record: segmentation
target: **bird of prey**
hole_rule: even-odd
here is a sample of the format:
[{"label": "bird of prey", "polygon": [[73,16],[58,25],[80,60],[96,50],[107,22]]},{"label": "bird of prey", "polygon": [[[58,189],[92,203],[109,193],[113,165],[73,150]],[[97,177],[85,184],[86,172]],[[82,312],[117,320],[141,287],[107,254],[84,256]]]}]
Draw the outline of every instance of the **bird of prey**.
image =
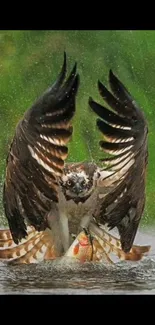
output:
[{"label": "bird of prey", "polygon": [[[68,153],[67,145],[71,138],[73,130],[72,120],[76,112],[76,98],[79,85],[79,78],[76,63],[66,80],[66,56],[64,52],[64,62],[60,73],[56,81],[26,112],[17,126],[7,159],[6,174],[3,195],[4,208],[10,231],[2,230],[0,235],[1,247],[5,246],[5,240],[8,246],[6,250],[0,250],[0,257],[21,258],[27,254],[29,262],[42,256],[46,258],[61,256],[70,252],[74,239],[84,230],[85,234],[94,230],[106,225],[111,229],[117,227],[120,237],[119,250],[129,256],[144,208],[145,202],[145,187],[146,169],[148,157],[147,139],[148,129],[144,115],[128,91],[110,69],[109,78],[111,93],[99,80],[98,87],[101,97],[109,106],[105,107],[89,97],[89,105],[91,109],[98,116],[97,126],[104,139],[99,144],[101,149],[111,155],[102,159],[102,167],[92,162],[65,163]],[[109,243],[113,238],[109,237]]]}]

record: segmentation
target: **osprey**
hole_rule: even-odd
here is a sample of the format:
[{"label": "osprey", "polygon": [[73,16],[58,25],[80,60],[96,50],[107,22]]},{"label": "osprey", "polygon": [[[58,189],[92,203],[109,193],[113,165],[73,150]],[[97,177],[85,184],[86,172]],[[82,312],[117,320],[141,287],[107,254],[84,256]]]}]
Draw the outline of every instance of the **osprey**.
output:
[{"label": "osprey", "polygon": [[[98,86],[101,97],[109,106],[105,107],[89,97],[89,105],[93,112],[98,115],[97,126],[104,138],[99,144],[102,150],[112,155],[102,159],[102,168],[91,162],[65,163],[68,153],[67,145],[71,138],[73,131],[72,120],[76,111],[76,98],[79,85],[79,76],[76,71],[76,63],[66,80],[66,55],[64,52],[64,62],[60,73],[56,81],[26,112],[17,126],[7,159],[6,174],[3,196],[4,208],[10,231],[1,230],[1,247],[6,242],[16,253],[16,257],[20,257],[25,254],[32,257],[32,252],[37,252],[44,242],[44,258],[66,255],[75,238],[84,230],[87,235],[92,227],[107,225],[110,229],[117,227],[120,237],[119,247],[126,255],[130,252],[145,205],[145,179],[148,156],[147,139],[148,127],[143,113],[124,86],[110,70],[109,77],[111,92],[99,81]],[[7,258],[15,257],[7,247],[7,251],[0,251],[0,257]]]}]

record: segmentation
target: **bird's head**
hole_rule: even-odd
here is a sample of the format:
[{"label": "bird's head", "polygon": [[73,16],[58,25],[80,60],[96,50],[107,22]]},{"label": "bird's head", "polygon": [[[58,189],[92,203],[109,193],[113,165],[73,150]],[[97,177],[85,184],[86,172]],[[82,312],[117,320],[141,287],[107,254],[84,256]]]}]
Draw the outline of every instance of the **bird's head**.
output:
[{"label": "bird's head", "polygon": [[66,197],[71,199],[76,200],[77,198],[85,200],[87,198],[88,198],[94,189],[94,170],[83,168],[86,166],[84,165],[77,166],[75,165],[70,165],[64,170],[64,174],[62,177],[62,184],[61,184]]}]

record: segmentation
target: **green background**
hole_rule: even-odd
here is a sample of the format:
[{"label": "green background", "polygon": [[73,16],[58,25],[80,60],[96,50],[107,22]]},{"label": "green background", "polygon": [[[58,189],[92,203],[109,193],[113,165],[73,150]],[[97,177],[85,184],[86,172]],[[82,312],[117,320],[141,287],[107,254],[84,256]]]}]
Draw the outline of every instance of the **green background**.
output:
[{"label": "green background", "polygon": [[[78,61],[78,71],[80,75],[80,87],[77,100],[77,108],[76,117],[74,120],[74,132],[73,141],[69,144],[70,150],[69,161],[93,160],[97,161],[101,156],[99,149],[98,143],[100,135],[96,128],[96,117],[90,110],[88,106],[88,98],[90,96],[104,104],[98,93],[97,86],[97,80],[99,79],[107,86],[109,68],[121,79],[144,111],[149,125],[149,163],[147,177],[147,197],[145,211],[141,225],[153,224],[155,219],[154,214],[155,190],[154,186],[155,182],[155,152],[154,148],[155,104],[155,31],[0,31],[0,159],[1,193],[4,178],[6,157],[13,134],[17,123],[24,113],[32,104],[35,99],[54,82],[60,70],[63,60],[63,51],[67,51],[67,60],[69,72],[73,66],[74,62]],[[2,195],[0,195],[1,224],[6,225],[6,221],[3,215],[2,202]]]}]

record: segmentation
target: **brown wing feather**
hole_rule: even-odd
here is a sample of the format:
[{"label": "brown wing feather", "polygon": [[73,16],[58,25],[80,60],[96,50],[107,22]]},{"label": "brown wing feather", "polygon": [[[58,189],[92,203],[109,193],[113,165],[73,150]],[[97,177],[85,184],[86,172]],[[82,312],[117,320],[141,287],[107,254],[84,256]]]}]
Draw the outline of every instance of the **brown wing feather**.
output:
[{"label": "brown wing feather", "polygon": [[104,167],[103,171],[110,171],[107,173],[106,182],[103,178],[103,186],[109,186],[106,197],[102,201],[101,205],[96,213],[99,218],[100,223],[107,223],[111,229],[117,227],[119,231],[122,248],[126,253],[129,252],[132,246],[137,230],[144,209],[145,201],[145,181],[146,169],[148,158],[147,136],[148,130],[146,120],[143,113],[133,99],[122,83],[118,80],[114,74],[110,71],[109,79],[112,92],[109,92],[101,82],[98,83],[99,92],[111,109],[102,106],[90,98],[89,103],[93,111],[101,118],[97,120],[97,126],[102,133],[106,141],[100,141],[100,146],[104,151],[113,155],[113,157],[108,157],[102,160],[106,167]]},{"label": "brown wing feather", "polygon": [[79,77],[76,73],[76,63],[67,80],[65,80],[66,70],[66,54],[64,54],[64,63],[60,74],[55,84],[44,93],[24,115],[23,119],[19,123],[16,128],[15,135],[11,145],[9,154],[7,159],[6,178],[4,186],[3,199],[5,211],[13,239],[16,244],[27,235],[27,223],[35,227],[36,230],[43,231],[48,225],[47,218],[47,214],[50,210],[52,206],[52,202],[58,202],[57,185],[58,187],[58,179],[62,174],[64,163],[64,159],[66,159],[68,152],[67,144],[71,137],[72,131],[71,121],[75,112],[75,98],[77,93],[79,82]]}]

